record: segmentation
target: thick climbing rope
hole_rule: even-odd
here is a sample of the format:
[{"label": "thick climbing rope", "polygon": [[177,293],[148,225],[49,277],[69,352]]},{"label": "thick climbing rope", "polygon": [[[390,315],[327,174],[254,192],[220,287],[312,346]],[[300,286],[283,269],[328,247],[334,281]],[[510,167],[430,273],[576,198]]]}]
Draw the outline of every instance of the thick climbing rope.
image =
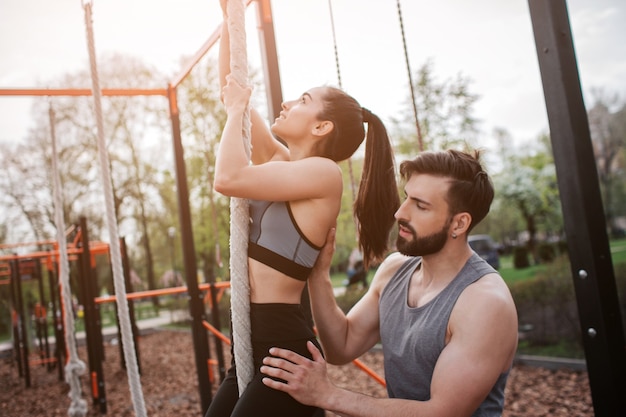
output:
[{"label": "thick climbing rope", "polygon": [[94,99],[94,109],[96,117],[97,131],[97,141],[102,183],[104,194],[106,214],[106,220],[110,242],[110,250],[117,309],[122,336],[123,348],[131,397],[136,417],[146,416],[146,411],[135,352],[135,346],[129,316],[129,310],[125,286],[119,238],[115,213],[109,161],[104,134],[103,119],[101,101],[101,93],[95,55],[95,46],[93,30],[91,1],[85,1],[83,5],[85,13],[85,22],[86,26],[92,85],[92,92]]},{"label": "thick climbing rope", "polygon": [[[231,310],[234,346],[235,364],[237,371],[237,379],[240,396],[254,376],[254,367],[252,357],[251,330],[250,321],[250,288],[248,274],[247,248],[249,225],[249,208],[247,200],[239,198],[230,198],[230,265],[231,287]],[[227,21],[230,40],[230,72],[235,81],[243,86],[248,85],[248,72],[247,49],[245,27],[245,8],[242,0],[227,0]],[[242,126],[242,137],[247,155],[249,161],[251,152],[250,137],[250,120],[249,111],[245,111]]]},{"label": "thick climbing rope", "polygon": [[62,187],[58,167],[55,126],[55,118],[52,106],[49,107],[49,114],[52,148],[52,169],[55,225],[57,230],[57,239],[59,251],[59,283],[63,307],[64,333],[65,344],[68,352],[68,359],[64,370],[66,383],[71,387],[68,395],[71,401],[67,414],[71,417],[84,417],[88,411],[86,400],[81,398],[81,387],[80,376],[86,372],[86,365],[78,356],[76,347],[74,315],[71,310],[72,300],[69,277],[69,265],[65,233],[65,225],[63,215],[63,202],[61,192]]}]

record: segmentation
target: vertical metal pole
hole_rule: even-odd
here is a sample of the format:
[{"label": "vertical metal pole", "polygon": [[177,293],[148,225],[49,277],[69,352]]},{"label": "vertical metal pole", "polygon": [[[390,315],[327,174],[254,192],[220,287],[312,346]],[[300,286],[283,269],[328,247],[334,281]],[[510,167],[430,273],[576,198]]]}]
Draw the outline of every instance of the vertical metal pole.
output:
[{"label": "vertical metal pole", "polygon": [[59,308],[56,301],[59,296],[59,292],[58,279],[57,281],[55,271],[57,265],[55,261],[48,259],[48,280],[50,291],[50,298],[52,313],[52,319],[54,328],[55,348],[54,354],[55,354],[59,382],[63,380],[63,364],[64,342],[62,321],[59,314],[57,312]]},{"label": "vertical metal pole", "polygon": [[[139,330],[136,322],[134,304],[134,300],[128,300],[129,317],[135,350],[135,356],[138,368],[138,371],[141,375],[141,366],[139,348]],[[134,292],[134,291],[131,279],[130,269],[130,261],[128,256],[125,238],[119,238],[125,285],[128,294]],[[118,333],[120,333],[120,341],[122,340],[121,335],[121,330],[119,327],[119,319],[118,322]],[[122,362],[124,370],[126,366],[125,358]],[[121,353],[121,358],[124,358],[123,352],[123,347]],[[119,345],[123,346],[123,342]]]},{"label": "vertical metal pole", "polygon": [[177,104],[176,91],[174,87],[168,86],[169,110],[172,123],[174,152],[178,195],[179,217],[182,242],[184,267],[189,299],[189,308],[192,320],[192,335],[193,339],[199,390],[203,415],[209,407],[212,397],[212,390],[209,377],[209,361],[210,357],[207,332],[202,323],[206,318],[202,294],[198,289],[197,267],[191,222],[191,218],[189,202],[189,195],[181,135],[179,114]]},{"label": "vertical metal pole", "polygon": [[29,343],[26,323],[27,319],[27,313],[25,313],[25,308],[23,299],[22,282],[20,267],[20,262],[15,253],[15,259],[12,268],[12,278],[16,286],[17,310],[19,321],[20,340],[21,344],[18,354],[19,359],[23,366],[23,372],[25,379],[25,385],[27,388],[31,386],[30,376],[29,353]]},{"label": "vertical metal pole", "polygon": [[168,228],[168,233],[170,249],[171,266],[172,274],[172,282],[169,284],[174,286],[179,285],[177,278],[176,270],[175,265],[175,251],[174,240],[176,232],[176,228],[172,226]]},{"label": "vertical metal pole", "polygon": [[[221,322],[217,297],[216,293],[215,282],[215,277],[211,275],[209,289],[209,294],[211,298],[211,303],[212,307],[211,312],[213,320],[213,324],[217,329],[221,329]],[[224,380],[226,373],[226,369],[224,357],[223,352],[223,346],[222,341],[218,337],[214,337],[216,354],[218,363],[218,370],[220,381]]]},{"label": "vertical metal pole", "polygon": [[561,200],[577,303],[595,416],[626,416],[626,347],[602,202],[587,117],[582,95],[570,24],[565,0],[529,0],[529,4],[542,79]]},{"label": "vertical metal pole", "polygon": [[20,314],[21,309],[17,295],[17,277],[19,277],[18,268],[18,263],[17,254],[14,254],[14,258],[10,259],[10,285],[11,305],[12,307],[11,312],[12,318],[11,316],[13,335],[13,349],[18,369],[18,373],[21,378],[23,375],[23,370],[21,356],[21,349],[20,345],[21,341],[20,322],[21,319]]},{"label": "vertical metal pole", "polygon": [[268,117],[271,123],[279,115],[283,98],[281,84],[278,62],[271,7],[270,0],[257,0],[257,15],[260,45],[263,64],[266,92],[268,103]]},{"label": "vertical metal pole", "polygon": [[81,243],[81,250],[80,257],[81,267],[80,278],[82,283],[81,287],[84,310],[84,323],[89,363],[93,405],[99,405],[101,413],[105,414],[107,409],[104,376],[102,364],[103,358],[103,351],[102,336],[97,333],[101,330],[99,314],[95,300],[96,295],[95,291],[97,287],[96,278],[93,273],[91,263],[91,254],[89,246],[89,236],[87,228],[87,221],[85,217],[80,217]]},{"label": "vertical metal pole", "polygon": [[[47,312],[44,287],[44,279],[40,259],[34,259],[34,272],[37,277],[39,293],[39,302],[41,307],[40,311],[35,314],[36,325],[39,331],[40,337],[40,343],[43,343],[43,346],[39,346],[39,358],[48,360],[50,357],[50,348],[48,338],[48,333]],[[51,370],[51,362],[46,360],[47,369]],[[46,312],[42,317],[39,316],[43,313],[41,312]]]}]

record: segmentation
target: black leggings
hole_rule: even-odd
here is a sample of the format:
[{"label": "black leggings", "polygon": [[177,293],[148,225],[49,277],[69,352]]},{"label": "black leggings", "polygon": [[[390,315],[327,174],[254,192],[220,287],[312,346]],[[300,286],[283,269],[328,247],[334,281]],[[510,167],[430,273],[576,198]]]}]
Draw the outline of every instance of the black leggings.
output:
[{"label": "black leggings", "polygon": [[294,351],[306,357],[311,358],[305,343],[310,340],[321,350],[313,332],[307,322],[300,306],[291,304],[256,304],[252,303],[250,307],[252,344],[255,375],[239,398],[236,371],[233,358],[233,365],[229,370],[226,377],[222,382],[204,417],[306,417],[316,415],[324,415],[319,409],[299,403],[288,394],[268,387],[263,384],[262,379],[266,376],[259,371],[263,358],[269,355],[269,347],[280,347]]}]

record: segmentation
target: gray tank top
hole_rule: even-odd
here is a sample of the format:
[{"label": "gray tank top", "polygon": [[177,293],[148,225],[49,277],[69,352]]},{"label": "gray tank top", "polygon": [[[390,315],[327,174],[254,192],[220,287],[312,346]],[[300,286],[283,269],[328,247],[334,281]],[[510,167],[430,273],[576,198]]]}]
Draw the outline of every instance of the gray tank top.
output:
[{"label": "gray tank top", "polygon": [[[421,257],[409,258],[390,280],[381,294],[379,305],[381,342],[383,347],[385,375],[389,397],[427,401],[430,397],[430,386],[434,367],[445,344],[446,329],[452,309],[463,290],[486,274],[496,272],[487,262],[474,253],[452,282],[433,299],[426,304],[416,308],[409,307],[407,301],[411,276],[421,262]],[[477,417],[501,416],[504,404],[504,393],[508,372],[500,375],[488,396],[472,416]]]}]

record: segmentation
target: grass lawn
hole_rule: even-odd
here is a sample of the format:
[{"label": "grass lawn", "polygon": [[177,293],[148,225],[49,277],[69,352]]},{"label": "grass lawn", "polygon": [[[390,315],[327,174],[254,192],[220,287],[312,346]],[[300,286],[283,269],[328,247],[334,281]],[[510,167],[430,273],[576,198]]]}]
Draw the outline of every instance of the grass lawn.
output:
[{"label": "grass lawn", "polygon": [[626,263],[626,239],[621,239],[617,240],[610,241],[610,247],[613,265],[620,263]]},{"label": "grass lawn", "polygon": [[504,280],[509,286],[517,282],[532,278],[541,270],[545,269],[545,265],[534,265],[521,269],[515,269],[513,265],[513,256],[510,255],[500,257],[500,268],[498,271]]},{"label": "grass lawn", "polygon": [[[511,284],[517,281],[520,281],[534,277],[537,272],[545,267],[543,264],[522,269],[515,269],[513,266],[512,256],[501,257],[501,266],[499,270],[500,273],[507,284]],[[347,279],[347,275],[343,272],[331,274],[331,280],[334,288],[341,287],[345,284],[342,283]],[[370,283],[376,271],[372,268],[368,274],[368,281]],[[625,244],[624,249],[625,259],[626,257],[626,246]]]},{"label": "grass lawn", "polygon": [[[534,277],[537,273],[546,268],[546,265],[533,265],[529,267],[521,269],[515,269],[513,266],[513,255],[507,255],[500,258],[501,267],[498,271],[508,285]],[[610,240],[610,247],[613,264],[626,263],[626,239]],[[336,273],[331,275],[331,280],[334,288],[343,286],[343,282],[347,277],[345,273]],[[368,282],[371,282],[376,270],[370,270],[368,276]]]}]

